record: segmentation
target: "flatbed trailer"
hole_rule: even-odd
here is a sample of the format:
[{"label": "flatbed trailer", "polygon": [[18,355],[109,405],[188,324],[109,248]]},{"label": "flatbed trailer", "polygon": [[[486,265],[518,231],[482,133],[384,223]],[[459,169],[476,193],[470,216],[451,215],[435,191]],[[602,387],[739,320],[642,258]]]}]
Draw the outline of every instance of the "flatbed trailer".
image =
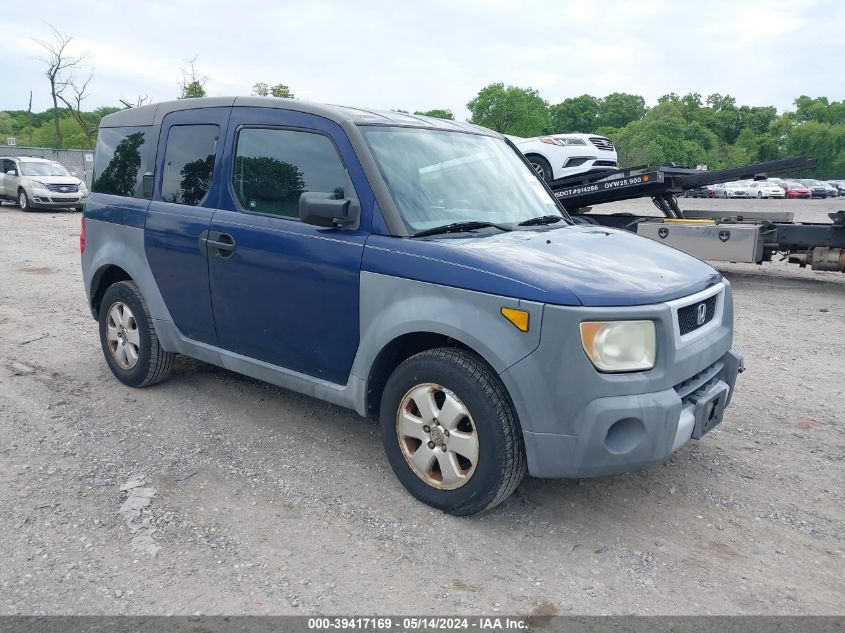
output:
[{"label": "flatbed trailer", "polygon": [[[686,190],[707,185],[744,179],[766,179],[768,175],[814,167],[815,162],[805,157],[794,157],[717,171],[698,170],[674,166],[653,167],[643,166],[617,170],[589,173],[556,180],[548,183],[555,196],[565,207],[576,223],[599,225],[628,230],[672,246],[702,259],[721,261],[761,263],[779,255],[791,262],[817,270],[845,272],[845,210],[829,214],[831,223],[795,222],[792,212],[682,211],[676,197]],[[590,214],[591,206],[649,196],[663,216],[647,216],[628,213]]]}]

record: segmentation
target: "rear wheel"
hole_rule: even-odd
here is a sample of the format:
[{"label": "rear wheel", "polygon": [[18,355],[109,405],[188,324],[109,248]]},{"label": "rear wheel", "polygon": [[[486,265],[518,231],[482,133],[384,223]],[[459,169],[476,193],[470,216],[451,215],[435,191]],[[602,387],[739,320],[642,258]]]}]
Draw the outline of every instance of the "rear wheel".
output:
[{"label": "rear wheel", "polygon": [[112,285],[106,291],[102,300],[99,315],[99,326],[101,345],[107,364],[114,375],[123,383],[133,387],[142,387],[152,385],[166,378],[171,371],[175,354],[167,352],[162,349],[152,324],[152,320],[142,295],[136,284],[130,281],[123,281]]},{"label": "rear wheel", "polygon": [[760,199],[764,198],[763,197],[762,192],[758,192],[757,194],[757,198]]},{"label": "rear wheel", "polygon": [[22,211],[31,211],[31,206],[28,197],[26,193],[23,189],[20,189],[18,193],[18,205]]},{"label": "rear wheel", "polygon": [[384,448],[394,473],[411,494],[424,503],[454,515],[469,515],[494,507],[506,499],[520,483],[526,472],[526,461],[521,429],[504,387],[496,374],[473,353],[458,348],[440,348],[422,352],[404,361],[391,375],[383,393],[380,416]]},{"label": "rear wheel", "polygon": [[526,157],[534,170],[547,182],[553,181],[553,172],[550,164],[544,157],[534,154],[528,154]]}]

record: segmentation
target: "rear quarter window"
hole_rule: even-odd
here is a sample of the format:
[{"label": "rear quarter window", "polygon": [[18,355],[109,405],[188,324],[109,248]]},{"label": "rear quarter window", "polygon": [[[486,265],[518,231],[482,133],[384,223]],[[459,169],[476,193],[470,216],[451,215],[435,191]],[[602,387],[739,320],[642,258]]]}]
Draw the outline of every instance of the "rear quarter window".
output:
[{"label": "rear quarter window", "polygon": [[155,139],[152,134],[152,126],[128,127],[100,128],[95,152],[92,191],[96,192],[121,196],[141,198],[143,175],[152,172],[155,153]]}]

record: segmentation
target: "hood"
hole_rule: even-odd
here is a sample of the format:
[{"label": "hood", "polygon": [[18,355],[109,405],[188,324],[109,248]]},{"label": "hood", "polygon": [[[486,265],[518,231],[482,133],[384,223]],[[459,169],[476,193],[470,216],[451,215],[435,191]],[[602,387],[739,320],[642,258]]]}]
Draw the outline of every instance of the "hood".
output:
[{"label": "hood", "polygon": [[550,230],[516,231],[492,235],[462,234],[455,236],[420,239],[407,239],[373,235],[368,240],[362,264],[362,270],[494,294],[559,305],[626,306],[658,303],[695,293],[719,281],[721,274],[705,263],[675,249],[625,231],[593,226],[573,225]]},{"label": "hood", "polygon": [[40,182],[46,184],[57,184],[78,185],[82,182],[79,178],[71,176],[26,176],[31,180]]}]

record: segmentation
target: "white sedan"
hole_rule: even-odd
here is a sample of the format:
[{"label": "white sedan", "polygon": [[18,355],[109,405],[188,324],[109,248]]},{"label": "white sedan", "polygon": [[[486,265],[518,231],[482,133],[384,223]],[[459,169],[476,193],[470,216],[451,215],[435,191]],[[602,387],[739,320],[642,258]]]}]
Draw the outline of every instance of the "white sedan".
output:
[{"label": "white sedan", "polygon": [[730,182],[726,183],[719,183],[714,188],[714,198],[746,198],[750,197],[747,185],[740,182]]},{"label": "white sedan", "polygon": [[749,197],[764,198],[783,198],[786,196],[783,188],[773,183],[766,181],[753,181],[747,184],[747,188]]},{"label": "white sedan", "polygon": [[533,167],[547,182],[564,177],[593,171],[617,169],[617,152],[611,140],[602,136],[586,134],[556,134],[531,138],[508,137],[526,157]]}]

